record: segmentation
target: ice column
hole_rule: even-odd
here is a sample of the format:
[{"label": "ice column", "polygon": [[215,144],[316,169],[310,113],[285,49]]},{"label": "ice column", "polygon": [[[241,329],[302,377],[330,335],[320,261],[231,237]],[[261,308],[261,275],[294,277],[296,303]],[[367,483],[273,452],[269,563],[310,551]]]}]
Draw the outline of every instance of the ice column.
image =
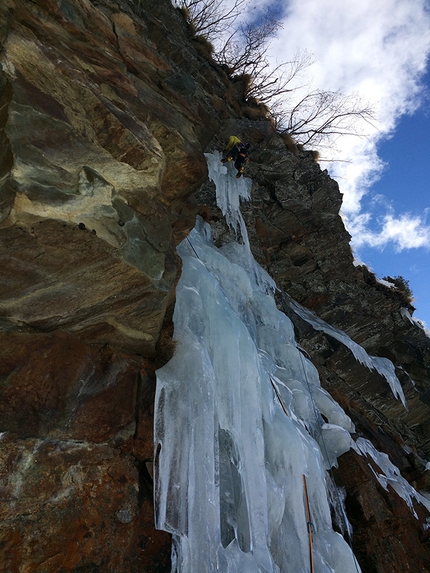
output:
[{"label": "ice column", "polygon": [[[249,247],[236,196],[220,198],[233,225],[238,222],[242,239],[218,249],[213,245],[210,227],[199,220],[188,238],[177,248],[183,263],[174,316],[176,350],[172,360],[157,372],[155,431],[155,486],[156,526],[173,534],[173,573],[278,573],[283,572],[308,573],[310,560],[309,528],[313,533],[313,555],[316,573],[358,573],[360,569],[347,543],[332,527],[328,495],[326,468],[336,462],[336,457],[350,448],[352,423],[342,410],[320,386],[318,372],[296,346],[292,323],[276,306],[272,293],[273,282],[250,256]],[[306,483],[312,525],[308,524],[304,479]],[[232,178],[227,171],[218,176]],[[223,166],[213,164],[220,172]]]}]

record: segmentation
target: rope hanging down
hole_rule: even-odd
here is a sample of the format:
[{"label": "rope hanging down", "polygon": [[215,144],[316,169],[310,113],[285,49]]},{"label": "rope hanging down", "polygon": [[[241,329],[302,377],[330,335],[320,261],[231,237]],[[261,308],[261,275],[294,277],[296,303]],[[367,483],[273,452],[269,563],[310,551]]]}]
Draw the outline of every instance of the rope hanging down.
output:
[{"label": "rope hanging down", "polygon": [[310,573],[314,573],[314,567],[313,544],[313,524],[311,520],[310,508],[309,503],[307,488],[306,478],[303,473],[303,483],[305,498],[306,512],[307,522],[307,526],[309,537],[309,541],[310,563]]}]

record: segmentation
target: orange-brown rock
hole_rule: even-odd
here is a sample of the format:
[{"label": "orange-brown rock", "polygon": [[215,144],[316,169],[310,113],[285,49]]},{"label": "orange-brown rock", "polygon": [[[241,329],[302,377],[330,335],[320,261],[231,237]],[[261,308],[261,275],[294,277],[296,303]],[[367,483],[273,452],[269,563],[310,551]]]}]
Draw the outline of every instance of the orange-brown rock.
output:
[{"label": "orange-brown rock", "polygon": [[381,573],[402,573],[409,570],[424,572],[430,570],[430,556],[429,549],[430,537],[428,531],[423,531],[421,524],[427,518],[427,513],[420,504],[414,502],[414,509],[417,513],[417,518],[413,517],[411,510],[390,486],[385,491],[375,480],[374,475],[369,466],[372,461],[364,459],[353,452],[349,452],[340,458],[339,467],[336,471],[337,483],[347,489],[346,509],[354,531],[351,542],[363,572],[377,571]]},{"label": "orange-brown rock", "polygon": [[90,346],[73,335],[58,331],[48,334],[5,332],[0,336],[0,385],[2,396],[0,423],[3,433],[0,439],[0,488],[2,500],[0,534],[0,569],[6,571],[68,571],[84,567],[97,567],[102,571],[132,571],[134,567],[142,565],[149,571],[169,570],[170,537],[154,529],[151,477],[149,471],[153,455],[153,439],[152,422],[155,381],[150,364],[114,351],[107,346]]},{"label": "orange-brown rock", "polygon": [[132,571],[138,569],[152,572],[168,570],[170,544],[168,535],[153,529],[152,493],[145,485],[132,458],[123,456],[118,450],[103,444],[93,444],[83,441],[69,440],[63,441],[34,439],[18,440],[10,436],[2,438],[2,455],[0,463],[2,505],[1,509],[0,544],[2,548],[0,560],[2,571],[53,571]]}]

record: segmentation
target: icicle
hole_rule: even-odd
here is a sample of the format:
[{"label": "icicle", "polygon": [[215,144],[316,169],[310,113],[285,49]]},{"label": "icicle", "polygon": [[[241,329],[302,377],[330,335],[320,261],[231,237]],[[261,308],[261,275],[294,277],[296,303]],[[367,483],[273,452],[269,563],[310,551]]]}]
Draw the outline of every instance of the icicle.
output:
[{"label": "icicle", "polygon": [[216,202],[226,219],[227,224],[236,232],[239,228],[244,241],[247,241],[247,235],[246,226],[240,211],[240,198],[247,201],[250,199],[251,181],[250,179],[242,177],[238,179],[234,176],[234,166],[230,163],[225,164],[221,163],[222,155],[216,151],[211,154],[205,154],[208,163],[209,177],[214,183],[216,187]]},{"label": "icicle", "polygon": [[[191,235],[177,248],[183,263],[174,313],[176,349],[173,359],[157,372],[155,428],[155,494],[157,527],[171,532],[173,537],[172,571],[176,573],[278,573],[285,571],[308,573],[310,555],[308,519],[303,486],[303,475],[306,480],[313,535],[313,556],[316,573],[359,573],[359,568],[349,547],[340,535],[333,531],[326,481],[326,468],[335,461],[338,442],[325,444],[325,455],[309,430],[348,435],[352,422],[320,386],[317,370],[301,353],[295,342],[292,322],[277,309],[270,286],[273,282],[256,263],[248,251],[246,229],[241,229],[243,244],[233,243],[219,250],[213,245],[209,226],[199,219]],[[220,198],[233,222],[242,219],[233,197]],[[319,407],[329,421],[325,430]],[[223,166],[218,161],[216,168],[220,172]],[[232,188],[225,188],[222,193],[229,194]]]},{"label": "icicle", "polygon": [[379,452],[370,441],[363,438],[358,438],[355,443],[354,449],[361,455],[368,455],[379,467],[382,473],[378,473],[369,465],[381,486],[386,490],[389,484],[396,492],[405,501],[416,518],[418,518],[413,506],[412,500],[414,499],[426,507],[430,512],[430,500],[419,493],[401,476],[400,471],[390,460],[387,454]]},{"label": "icicle", "polygon": [[264,288],[275,290],[275,284],[273,280],[255,261],[251,251],[248,234],[244,220],[240,210],[240,200],[249,201],[251,188],[251,179],[243,177],[236,179],[234,166],[230,163],[221,164],[221,154],[216,151],[211,154],[205,154],[208,164],[209,177],[214,183],[216,187],[216,202],[226,219],[227,224],[237,234],[238,228],[243,242],[243,247],[237,243],[229,243],[223,247],[223,251],[226,256],[241,265],[249,272],[253,273],[258,283]]},{"label": "icicle", "polygon": [[348,539],[352,540],[353,531],[345,510],[345,503],[346,493],[345,489],[337,486],[329,474],[327,474],[327,488],[331,506],[333,510],[335,523],[342,533],[343,536],[347,535]]},{"label": "icicle", "polygon": [[395,397],[401,400],[403,406],[407,409],[405,397],[400,382],[395,374],[394,366],[390,360],[380,357],[373,357],[367,354],[364,348],[356,343],[344,332],[336,328],[331,326],[324,321],[317,317],[310,311],[291,299],[290,298],[289,304],[292,310],[305,321],[312,325],[315,330],[322,331],[334,338],[351,350],[356,360],[371,370],[375,369],[378,373],[386,379]]}]

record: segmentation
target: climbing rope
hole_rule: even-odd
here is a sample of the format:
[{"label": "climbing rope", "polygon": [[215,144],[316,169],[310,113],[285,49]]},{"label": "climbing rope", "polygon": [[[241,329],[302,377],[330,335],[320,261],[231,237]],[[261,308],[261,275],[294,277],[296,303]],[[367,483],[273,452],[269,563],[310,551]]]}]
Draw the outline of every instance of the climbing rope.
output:
[{"label": "climbing rope", "polygon": [[305,500],[306,511],[307,523],[307,527],[309,538],[310,565],[310,573],[314,573],[314,566],[313,543],[313,524],[311,518],[310,508],[308,495],[306,478],[303,473],[303,484]]},{"label": "climbing rope", "polygon": [[198,260],[199,258],[199,257],[196,251],[189,238],[187,237],[186,236],[187,246],[189,251],[192,256],[192,254],[190,248],[191,247],[192,251],[193,249],[195,255]]},{"label": "climbing rope", "polygon": [[[311,517],[309,501],[307,488],[306,477],[302,473],[305,502],[306,511],[307,527],[309,539],[309,546],[310,568],[310,573],[314,573],[314,566],[313,543],[313,524],[311,520]],[[270,377],[270,381],[274,391],[283,410],[287,417],[290,417],[283,402],[276,386]]]}]

